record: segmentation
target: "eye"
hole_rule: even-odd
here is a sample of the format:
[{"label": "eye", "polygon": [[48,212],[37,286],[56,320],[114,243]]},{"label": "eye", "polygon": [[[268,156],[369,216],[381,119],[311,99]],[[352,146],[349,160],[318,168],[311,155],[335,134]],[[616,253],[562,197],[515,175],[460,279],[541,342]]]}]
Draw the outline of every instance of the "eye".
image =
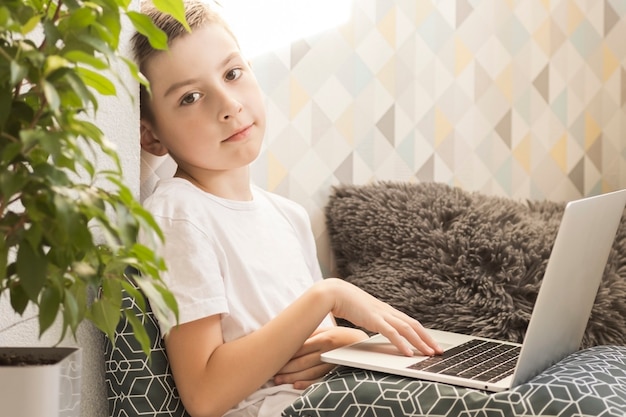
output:
[{"label": "eye", "polygon": [[234,68],[230,70],[225,74],[225,76],[226,80],[231,81],[233,81],[239,78],[242,74],[242,69],[240,68]]},{"label": "eye", "polygon": [[193,93],[188,94],[183,97],[180,104],[183,105],[188,105],[192,104],[197,101],[202,97],[201,93],[197,92],[193,92]]}]

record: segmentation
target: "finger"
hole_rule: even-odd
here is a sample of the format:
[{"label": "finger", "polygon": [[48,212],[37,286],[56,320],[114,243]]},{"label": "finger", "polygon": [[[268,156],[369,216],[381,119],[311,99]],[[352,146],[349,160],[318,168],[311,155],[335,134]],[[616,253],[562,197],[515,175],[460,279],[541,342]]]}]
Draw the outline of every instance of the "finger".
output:
[{"label": "finger", "polygon": [[399,335],[403,337],[409,344],[419,350],[422,354],[430,356],[435,354],[439,354],[443,352],[441,348],[419,321],[418,321],[403,313],[398,314],[391,321],[397,320],[394,326],[398,331]]},{"label": "finger", "polygon": [[431,356],[435,354],[435,350],[426,344],[421,338],[419,334],[420,330],[417,322],[400,312],[383,315],[383,322],[379,330],[402,354],[409,357],[414,355],[414,347],[423,354]]},{"label": "finger", "polygon": [[409,357],[414,355],[413,346],[409,343],[407,339],[401,335],[399,331],[393,326],[389,325],[390,326],[379,332],[388,339],[400,352],[402,354]]},{"label": "finger", "polygon": [[[423,353],[425,353],[425,351],[419,347],[423,347],[429,351],[432,349],[436,355],[443,353],[443,350],[425,327],[420,322],[401,312],[402,316],[400,319],[407,320],[413,331],[402,335],[412,344]],[[417,335],[417,339],[412,339]]]},{"label": "finger", "polygon": [[443,350],[434,338],[424,326],[417,320],[416,327],[416,331],[423,342],[428,346],[432,348],[435,352],[435,354],[442,354]]},{"label": "finger", "polygon": [[334,328],[335,327],[331,326],[329,327],[319,327],[312,333],[310,337],[312,337],[324,332],[328,331]]},{"label": "finger", "polygon": [[277,374],[289,374],[313,367],[320,364],[320,357],[319,352],[315,353],[311,353],[303,355],[293,358],[283,366]]},{"label": "finger", "polygon": [[300,357],[308,355],[315,352],[319,352],[322,345],[319,341],[319,336],[316,335],[308,338],[294,355],[293,357],[294,359]]},{"label": "finger", "polygon": [[274,382],[277,384],[294,384],[298,382],[309,381],[314,381],[318,380],[329,372],[334,369],[335,365],[322,363],[319,365],[296,372],[290,373],[285,373],[277,374],[274,378]]},{"label": "finger", "polygon": [[335,328],[318,328],[303,344],[297,352],[293,355],[292,359],[307,355],[316,352],[318,352],[324,349],[327,343],[327,339],[323,337],[326,332]]},{"label": "finger", "polygon": [[321,377],[316,379],[308,381],[297,381],[293,383],[293,387],[296,389],[303,390],[307,388],[313,384],[320,381],[322,379]]}]

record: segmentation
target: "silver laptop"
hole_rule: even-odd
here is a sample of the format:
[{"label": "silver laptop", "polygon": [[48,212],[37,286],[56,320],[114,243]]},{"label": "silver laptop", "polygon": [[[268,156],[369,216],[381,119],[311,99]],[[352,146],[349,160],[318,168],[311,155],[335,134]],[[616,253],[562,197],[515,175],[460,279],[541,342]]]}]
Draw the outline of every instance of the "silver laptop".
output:
[{"label": "silver laptop", "polygon": [[430,333],[445,351],[443,355],[431,357],[421,356],[418,351],[414,357],[404,357],[383,335],[376,335],[368,340],[327,352],[322,355],[322,360],[329,363],[354,367],[496,392],[505,390],[526,382],[569,354],[579,349],[611,249],[626,203],[626,189],[570,202],[566,206],[524,339],[523,344],[518,344],[430,329]]}]

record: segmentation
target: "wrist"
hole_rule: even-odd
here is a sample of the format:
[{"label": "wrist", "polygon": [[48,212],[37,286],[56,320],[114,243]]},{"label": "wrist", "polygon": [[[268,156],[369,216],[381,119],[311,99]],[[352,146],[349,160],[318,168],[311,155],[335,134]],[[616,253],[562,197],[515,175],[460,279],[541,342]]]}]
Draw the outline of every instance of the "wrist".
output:
[{"label": "wrist", "polygon": [[337,278],[331,278],[327,278],[320,282],[322,285],[323,298],[329,303],[329,313],[334,313],[340,305],[341,299],[341,288],[343,281]]}]

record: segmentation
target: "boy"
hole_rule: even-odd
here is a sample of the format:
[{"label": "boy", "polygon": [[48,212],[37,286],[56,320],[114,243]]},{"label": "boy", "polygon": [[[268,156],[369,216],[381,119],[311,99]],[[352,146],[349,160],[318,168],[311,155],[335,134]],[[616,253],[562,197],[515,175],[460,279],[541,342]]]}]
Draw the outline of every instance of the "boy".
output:
[{"label": "boy", "polygon": [[321,352],[364,339],[367,335],[359,330],[336,326],[332,317],[343,317],[356,325],[386,335],[404,355],[413,355],[413,347],[428,355],[442,352],[418,322],[348,283],[334,278],[322,279],[308,217],[304,209],[293,202],[250,184],[249,164],[258,156],[265,131],[265,113],[262,94],[248,63],[242,56],[236,39],[221,18],[205,4],[186,2],[186,17],[193,31],[189,34],[173,19],[148,6],[144,10],[169,37],[169,51],[161,52],[151,49],[145,38],[138,34],[133,37],[134,53],[141,70],[150,82],[153,95],[141,94],[141,147],[154,155],[169,154],[178,165],[174,178],[160,181],[154,193],[145,203],[167,237],[160,251],[169,266],[164,278],[179,303],[180,323],[165,336],[165,344],[176,384],[186,409],[193,416],[276,416],[308,386],[331,370],[332,366],[319,361]]}]

